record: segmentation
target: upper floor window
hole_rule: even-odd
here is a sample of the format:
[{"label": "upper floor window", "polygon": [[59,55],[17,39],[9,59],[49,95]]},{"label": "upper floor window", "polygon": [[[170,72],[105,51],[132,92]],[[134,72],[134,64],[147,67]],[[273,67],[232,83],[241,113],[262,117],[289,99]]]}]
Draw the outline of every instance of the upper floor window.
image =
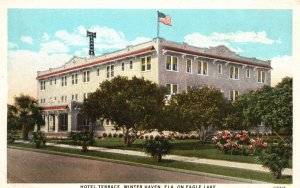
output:
[{"label": "upper floor window", "polygon": [[191,59],[187,59],[186,62],[186,72],[188,73],[192,73],[192,60]]},{"label": "upper floor window", "polygon": [[78,99],[78,94],[73,94],[72,96],[72,100],[75,101],[79,100]]},{"label": "upper floor window", "polygon": [[66,102],[67,100],[67,96],[61,96],[61,102]]},{"label": "upper floor window", "polygon": [[125,69],[125,65],[124,62],[122,62],[121,67],[122,71],[126,70]]},{"label": "upper floor window", "polygon": [[63,86],[67,86],[67,76],[62,76],[61,79],[61,85]]},{"label": "upper floor window", "polygon": [[72,74],[72,85],[79,83],[78,82],[78,74]]},{"label": "upper floor window", "polygon": [[229,100],[234,101],[238,98],[239,92],[235,90],[230,90],[229,93]]},{"label": "upper floor window", "polygon": [[218,64],[218,73],[221,74],[222,74],[222,64]]},{"label": "upper floor window", "polygon": [[41,82],[40,80],[40,90],[45,90],[46,88],[46,81],[42,80]]},{"label": "upper floor window", "polygon": [[257,73],[258,77],[258,83],[265,83],[266,78],[266,74],[265,71],[260,71],[260,69]]},{"label": "upper floor window", "polygon": [[170,55],[166,56],[166,69],[172,71],[178,71],[178,58],[175,56],[168,56]]},{"label": "upper floor window", "polygon": [[108,66],[107,67],[107,78],[114,77],[114,65],[110,65]]},{"label": "upper floor window", "polygon": [[97,76],[100,76],[100,68],[98,66],[97,71]]},{"label": "upper floor window", "polygon": [[250,69],[248,67],[246,70],[246,77],[249,78],[250,78]]},{"label": "upper floor window", "polygon": [[151,70],[151,56],[147,56],[149,57],[143,57],[141,60],[141,71]]},{"label": "upper floor window", "polygon": [[229,70],[230,74],[229,72],[229,78],[232,79],[237,79],[235,80],[239,79],[239,69],[240,68],[231,66]]},{"label": "upper floor window", "polygon": [[166,84],[167,94],[168,95],[174,94],[178,93],[178,84]]},{"label": "upper floor window", "polygon": [[83,74],[83,82],[89,82],[90,80],[90,71],[84,71]]},{"label": "upper floor window", "polygon": [[208,63],[204,61],[198,61],[198,74],[204,75],[208,75]]},{"label": "upper floor window", "polygon": [[131,61],[129,62],[130,68],[131,69],[133,69],[133,61]]}]

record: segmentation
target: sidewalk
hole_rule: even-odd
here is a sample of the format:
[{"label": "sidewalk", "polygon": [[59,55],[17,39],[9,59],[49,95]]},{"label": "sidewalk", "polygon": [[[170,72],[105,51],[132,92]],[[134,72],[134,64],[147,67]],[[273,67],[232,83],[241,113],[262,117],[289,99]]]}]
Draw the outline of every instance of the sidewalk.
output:
[{"label": "sidewalk", "polygon": [[[181,156],[175,155],[167,155],[163,158],[177,161],[193,163],[198,164],[205,164],[219,166],[235,168],[250,170],[266,172],[270,171],[266,168],[262,167],[262,165],[258,164],[244,163],[236,162],[221,160],[207,159],[192,157]],[[140,156],[144,157],[147,156],[144,152],[127,150],[116,149],[112,149],[100,147],[92,147],[93,146],[89,147],[89,150],[104,152],[122,154],[136,156]],[[81,146],[75,146],[63,144],[47,143],[45,145],[66,148],[81,149]],[[292,169],[288,168],[283,171],[282,175],[292,175]],[[17,143],[30,143],[18,139]]]}]

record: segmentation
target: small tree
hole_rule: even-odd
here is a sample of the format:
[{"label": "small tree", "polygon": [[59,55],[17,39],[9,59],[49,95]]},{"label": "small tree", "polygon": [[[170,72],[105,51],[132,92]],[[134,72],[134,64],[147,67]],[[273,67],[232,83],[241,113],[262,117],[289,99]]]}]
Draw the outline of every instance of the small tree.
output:
[{"label": "small tree", "polygon": [[200,140],[204,141],[207,137],[207,132],[211,129],[221,127],[227,114],[227,107],[229,103],[224,97],[222,93],[217,89],[206,86],[200,88],[191,90],[183,93],[174,95],[171,100],[169,109],[170,108],[169,112],[175,112],[176,116],[175,120],[182,124],[174,127],[175,131],[180,131],[184,130],[185,132],[190,131],[197,131],[199,135]]},{"label": "small tree", "polygon": [[90,128],[86,127],[85,127],[83,131],[75,132],[71,132],[68,137],[72,140],[73,144],[78,145],[79,145],[83,148],[81,150],[82,152],[86,152],[88,151],[88,147],[93,145],[94,143],[94,132],[88,129]]},{"label": "small tree", "polygon": [[291,145],[281,142],[277,145],[273,145],[271,146],[267,149],[261,152],[261,154],[259,157],[259,159],[262,163],[264,167],[268,168],[277,179],[280,178],[281,178],[283,170],[288,167],[288,162],[290,158],[292,155],[292,147]]},{"label": "small tree", "polygon": [[32,133],[32,141],[36,146],[36,148],[38,148],[42,147],[46,145],[46,137],[44,133],[39,130],[37,131]]},{"label": "small tree", "polygon": [[140,136],[150,131],[163,127],[160,118],[163,110],[164,104],[165,90],[156,84],[141,78],[134,77],[130,79],[118,76],[111,80],[108,80],[101,83],[99,88],[85,100],[80,111],[88,117],[93,120],[97,119],[110,120],[114,123],[116,129],[124,131],[123,132],[124,143],[127,148]]},{"label": "small tree", "polygon": [[171,144],[169,143],[168,139],[167,139],[160,137],[155,137],[154,139],[150,139],[145,142],[143,147],[145,152],[150,155],[158,162],[159,162],[162,160],[162,156],[167,154],[170,153],[171,148]]},{"label": "small tree", "polygon": [[14,107],[16,110],[16,117],[18,122],[22,127],[22,136],[24,140],[28,140],[28,134],[31,129],[33,129],[34,125],[37,125],[39,130],[40,125],[44,125],[44,121],[42,117],[42,111],[40,107],[38,107],[38,104],[36,100],[30,96],[21,94],[23,95],[20,96],[15,98],[15,103]]}]

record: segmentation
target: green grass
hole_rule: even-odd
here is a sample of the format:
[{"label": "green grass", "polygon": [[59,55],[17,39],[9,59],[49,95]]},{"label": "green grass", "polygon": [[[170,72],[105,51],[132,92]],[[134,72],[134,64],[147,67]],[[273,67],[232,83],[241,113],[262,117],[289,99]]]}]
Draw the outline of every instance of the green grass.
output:
[{"label": "green grass", "polygon": [[[239,169],[226,167],[214,166],[213,165],[197,164],[182,162],[170,160],[163,160],[162,162],[158,163],[151,158],[126,155],[109,153],[102,152],[90,151],[83,153],[78,150],[47,146],[38,150],[40,151],[52,151],[78,155],[83,156],[88,156],[113,160],[116,160],[136,163],[156,166],[161,167],[167,167],[171,168],[189,170],[208,173],[241,178],[272,183],[281,184],[288,184],[292,183],[292,176],[285,176],[281,179],[276,179],[269,173],[260,172],[256,171]],[[26,148],[36,148],[31,144],[11,144],[8,146],[14,146]]]},{"label": "green grass", "polygon": [[[231,155],[225,154],[221,152],[216,149],[214,144],[202,144],[199,140],[193,139],[186,140],[171,140],[172,147],[171,154],[190,157],[204,158],[211,159],[231,161],[237,162],[261,164],[261,163],[256,156],[249,156]],[[138,151],[143,151],[143,144],[146,140],[140,139],[135,140],[131,147],[126,148],[123,143],[123,138],[113,138],[107,137],[102,140],[96,140],[96,141],[94,146],[99,147],[104,147],[114,149],[124,149]],[[50,140],[50,142],[54,142],[62,144],[70,144],[70,140]],[[292,160],[289,161],[289,166],[292,167]]]}]

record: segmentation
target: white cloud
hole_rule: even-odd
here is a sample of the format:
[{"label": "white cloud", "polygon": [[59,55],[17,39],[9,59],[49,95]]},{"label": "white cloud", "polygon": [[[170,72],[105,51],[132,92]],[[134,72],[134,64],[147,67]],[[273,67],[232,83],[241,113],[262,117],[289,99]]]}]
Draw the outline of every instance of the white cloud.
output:
[{"label": "white cloud", "polygon": [[31,44],[33,44],[33,40],[32,37],[28,36],[21,36],[20,40],[25,43],[33,45]]},{"label": "white cloud", "polygon": [[65,53],[69,51],[69,48],[63,43],[59,41],[52,41],[45,43],[41,44],[41,48],[40,51],[47,53]]},{"label": "white cloud", "polygon": [[88,39],[81,34],[77,33],[73,34],[70,33],[65,30],[60,30],[55,33],[55,36],[62,40],[62,41],[68,45],[80,46],[87,45],[88,43]]},{"label": "white cloud", "polygon": [[42,38],[44,41],[49,41],[50,37],[46,32],[44,32]]},{"label": "white cloud", "polygon": [[8,42],[8,49],[18,48],[18,45],[14,43],[10,42]]},{"label": "white cloud", "polygon": [[36,82],[37,71],[45,70],[63,65],[73,57],[65,53],[53,54],[49,54],[43,51],[35,52],[27,50],[17,50],[11,51],[11,49],[8,53],[8,94],[9,102],[12,103],[13,101],[13,97],[22,93],[30,95],[36,97],[37,90],[37,80]]},{"label": "white cloud", "polygon": [[233,51],[237,53],[245,52],[243,50],[239,48],[235,48],[230,45],[233,43],[256,43],[267,44],[271,44],[275,42],[281,42],[279,41],[275,41],[271,39],[269,39],[266,32],[265,31],[259,32],[248,32],[236,31],[238,32],[224,33],[219,33],[215,32],[209,35],[205,35],[198,32],[196,32],[189,34],[184,37],[184,41],[189,44],[195,46],[207,48],[210,47],[214,47],[220,45],[224,45],[228,47]]},{"label": "white cloud", "polygon": [[[150,38],[140,37],[138,37],[132,40],[127,40],[123,32],[104,26],[95,25],[89,28],[86,28],[82,26],[77,27],[73,33],[69,33],[68,31],[64,30],[56,31],[55,36],[64,42],[68,45],[79,46],[84,46],[88,47],[89,41],[88,43],[89,39],[90,38],[86,37],[86,31],[89,30],[89,31],[96,32],[95,45],[95,49],[100,51],[107,50],[120,49],[124,48],[129,45],[132,45],[151,40]],[[77,55],[79,52],[78,50]]]},{"label": "white cloud", "polygon": [[283,56],[279,56],[272,58],[271,63],[271,65],[273,69],[271,73],[271,85],[274,86],[279,82],[285,77],[287,76],[292,77],[293,75],[293,68],[294,64],[292,61],[292,57],[290,56],[285,55]]}]

